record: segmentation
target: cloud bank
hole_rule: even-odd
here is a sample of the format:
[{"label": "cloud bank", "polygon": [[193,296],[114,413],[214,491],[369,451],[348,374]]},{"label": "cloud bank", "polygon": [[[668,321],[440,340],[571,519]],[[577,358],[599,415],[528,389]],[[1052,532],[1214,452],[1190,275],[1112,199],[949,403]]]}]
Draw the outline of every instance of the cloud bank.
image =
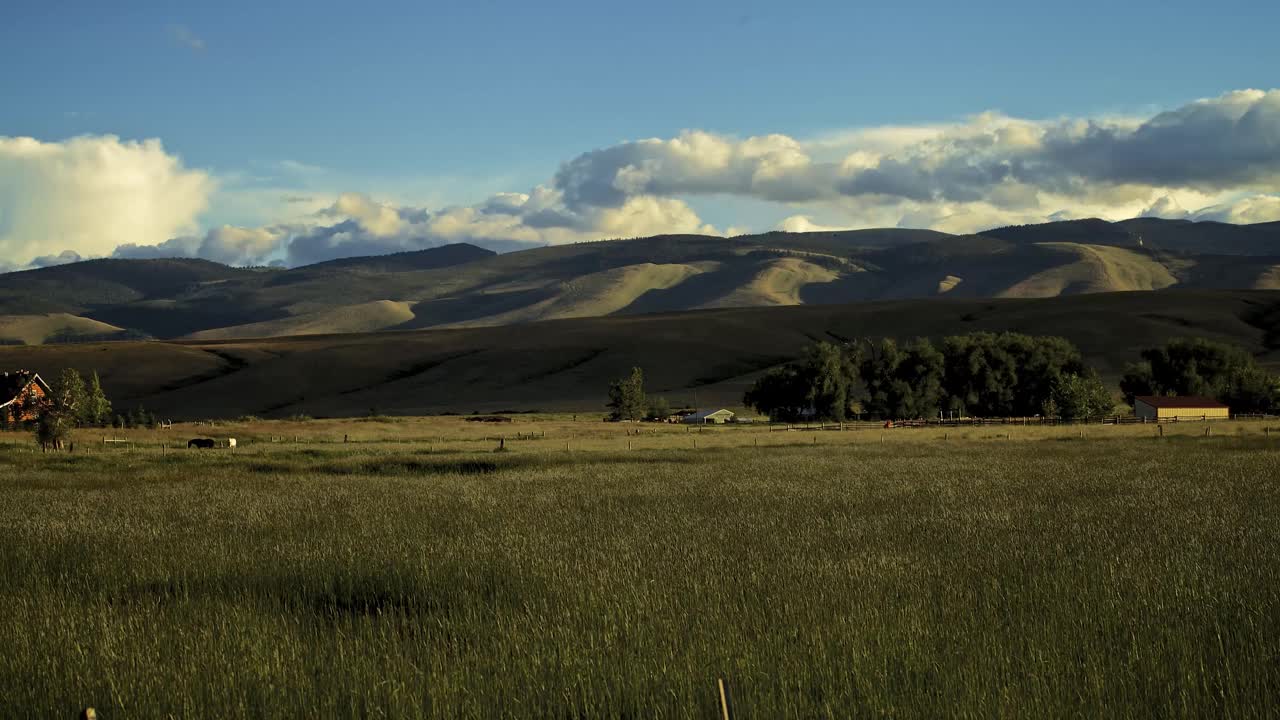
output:
[{"label": "cloud bank", "polygon": [[0,264],[45,266],[80,256],[154,257],[191,255],[234,264],[277,262],[299,265],[345,256],[403,251],[465,241],[503,250],[522,246],[668,233],[720,233],[689,205],[707,197],[727,197],[778,208],[779,228],[797,231],[894,226],[970,232],[1000,225],[1088,217],[1116,219],[1141,215],[1241,222],[1280,221],[1280,91],[1241,90],[1146,117],[1023,119],[992,112],[939,125],[863,128],[805,140],[780,134],[741,138],[694,130],[673,137],[636,140],[585,152],[564,162],[547,182],[523,192],[502,192],[475,204],[434,209],[392,204],[358,193],[335,193],[320,211],[255,228],[225,226],[194,232],[217,186],[207,173],[186,168],[156,141],[126,142],[107,136],[46,143],[28,138],[0,138]]},{"label": "cloud bank", "polygon": [[22,265],[42,256],[55,256],[67,250],[85,256],[103,256],[125,243],[154,244],[195,229],[197,218],[208,206],[217,184],[206,172],[185,168],[180,159],[167,153],[159,141],[127,142],[113,136],[75,138],[62,142],[48,143],[29,138],[0,137],[0,260]]}]

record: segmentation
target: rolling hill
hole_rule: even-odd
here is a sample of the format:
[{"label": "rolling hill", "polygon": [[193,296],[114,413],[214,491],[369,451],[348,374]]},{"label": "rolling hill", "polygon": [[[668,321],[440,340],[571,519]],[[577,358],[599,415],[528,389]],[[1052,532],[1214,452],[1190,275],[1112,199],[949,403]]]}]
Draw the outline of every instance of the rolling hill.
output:
[{"label": "rolling hill", "polygon": [[[72,316],[108,325],[132,336],[200,340],[517,324],[549,320],[724,308],[829,304],[917,298],[1027,298],[1160,289],[1280,289],[1280,223],[1235,226],[1219,223],[1141,219],[1119,222],[1084,220],[995,229],[978,235],[956,236],[930,231],[893,229],[795,234],[776,232],[730,238],[678,235],[546,247],[501,254],[464,244],[376,257],[347,258],[299,268],[233,268],[199,260],[97,260],[0,276],[0,318]],[[19,336],[23,342],[39,343],[47,337],[33,331]]]},{"label": "rolling hill", "polygon": [[65,366],[98,373],[120,409],[141,404],[167,417],[189,419],[250,414],[281,417],[299,413],[320,416],[522,410],[602,410],[609,381],[640,365],[646,372],[648,390],[677,404],[738,405],[743,391],[763,370],[794,357],[805,344],[818,340],[889,336],[944,335],[983,330],[1062,335],[1074,341],[1107,378],[1115,382],[1125,362],[1135,359],[1139,349],[1185,335],[1201,336],[1246,346],[1272,367],[1280,363],[1280,291],[1167,290],[1093,294],[1033,299],[916,299],[837,305],[778,306],[566,319],[516,326],[459,328],[404,332],[199,341],[133,342],[0,348],[0,368],[30,368],[53,377]]},{"label": "rolling hill", "polygon": [[62,313],[51,313],[39,315],[12,315],[0,317],[0,344],[35,345],[58,342],[80,342],[130,339],[131,334],[124,329],[90,319]]}]

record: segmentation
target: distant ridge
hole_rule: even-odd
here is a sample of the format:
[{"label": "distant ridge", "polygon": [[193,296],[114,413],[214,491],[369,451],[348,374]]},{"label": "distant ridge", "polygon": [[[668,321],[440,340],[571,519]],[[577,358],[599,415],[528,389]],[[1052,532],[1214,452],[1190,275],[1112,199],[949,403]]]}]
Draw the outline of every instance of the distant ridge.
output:
[{"label": "distant ridge", "polygon": [[431,269],[463,264],[497,255],[499,253],[466,243],[456,243],[428,249],[372,256],[356,256],[336,259],[299,267],[298,270],[362,270],[372,272],[400,272]]},{"label": "distant ridge", "polygon": [[501,254],[467,243],[386,255],[344,258],[296,268],[235,268],[200,260],[96,260],[0,276],[0,317],[61,314],[106,323],[129,335],[161,338],[224,337],[503,325],[557,319],[775,305],[814,305],[917,298],[1049,297],[1104,292],[1171,289],[1280,289],[1280,223],[1247,225],[1141,218],[1119,222],[1090,219],[998,228],[974,235],[953,235],[929,230],[881,229],[803,233],[771,232],[729,238],[688,234],[548,246]]}]

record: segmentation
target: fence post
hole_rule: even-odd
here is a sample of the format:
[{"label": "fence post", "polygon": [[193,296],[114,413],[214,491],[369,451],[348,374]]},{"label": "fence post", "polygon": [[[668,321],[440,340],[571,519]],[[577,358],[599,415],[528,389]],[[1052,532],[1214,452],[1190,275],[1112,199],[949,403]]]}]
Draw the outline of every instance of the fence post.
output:
[{"label": "fence post", "polygon": [[726,681],[722,677],[717,679],[719,707],[721,720],[732,720],[733,716],[732,705]]}]

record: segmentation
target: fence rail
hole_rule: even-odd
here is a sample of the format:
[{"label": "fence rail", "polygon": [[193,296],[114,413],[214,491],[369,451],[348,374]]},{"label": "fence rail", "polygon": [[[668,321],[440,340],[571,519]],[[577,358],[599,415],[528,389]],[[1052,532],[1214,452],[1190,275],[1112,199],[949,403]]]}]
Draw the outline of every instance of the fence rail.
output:
[{"label": "fence rail", "polygon": [[1167,417],[1158,419],[1127,416],[1113,416],[1068,420],[1057,418],[1031,417],[974,418],[879,421],[849,421],[837,423],[790,423],[768,422],[769,431],[836,431],[905,428],[950,427],[1021,426],[1128,425],[1152,425],[1169,423],[1237,421],[1280,421],[1280,415],[1248,414],[1238,414],[1225,419],[1202,415]]}]

